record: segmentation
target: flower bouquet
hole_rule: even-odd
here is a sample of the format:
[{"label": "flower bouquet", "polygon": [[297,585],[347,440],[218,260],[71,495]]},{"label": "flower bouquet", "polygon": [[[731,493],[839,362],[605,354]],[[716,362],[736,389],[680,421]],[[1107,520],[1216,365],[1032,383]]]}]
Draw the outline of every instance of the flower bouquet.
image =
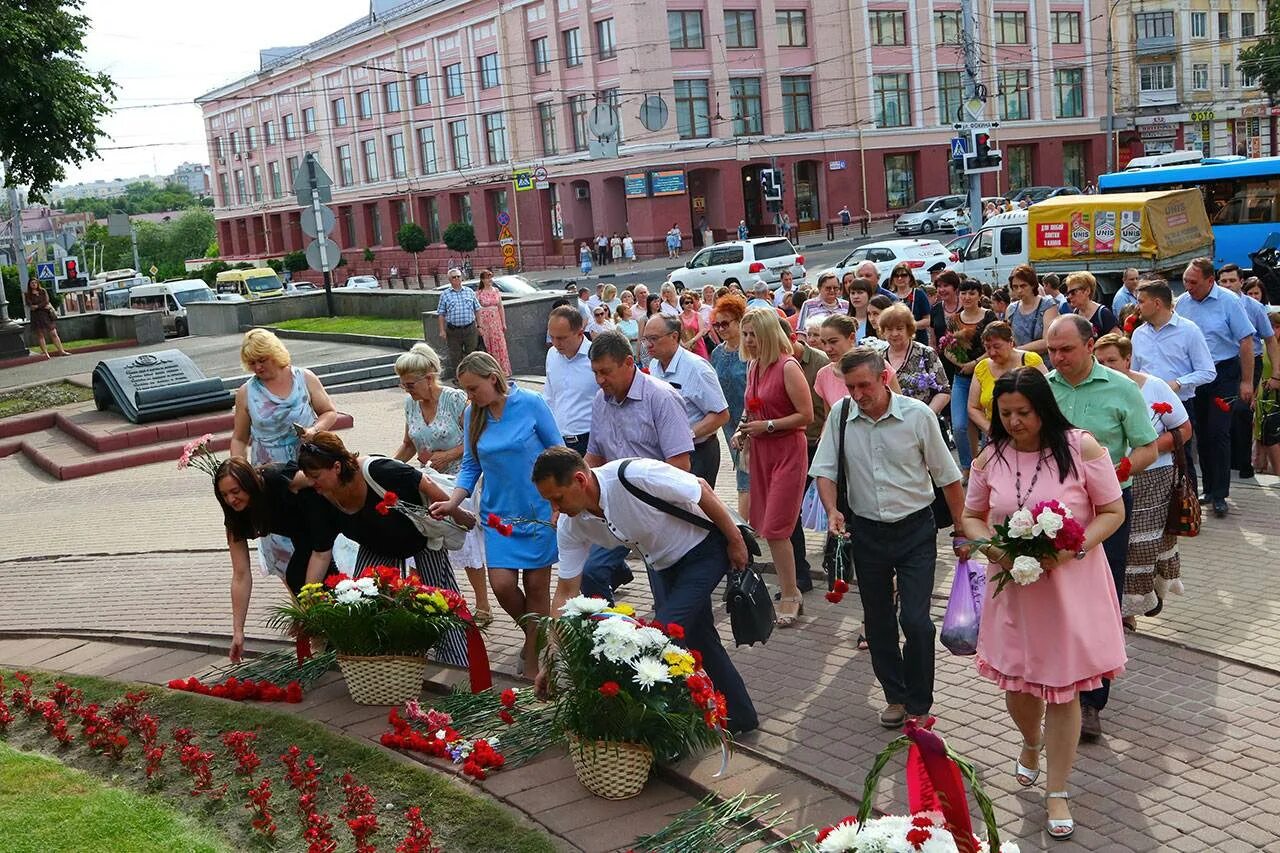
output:
[{"label": "flower bouquet", "polygon": [[942,336],[938,342],[940,351],[955,365],[965,364],[973,359],[971,351],[972,341],[972,335],[962,330],[952,330]]},{"label": "flower bouquet", "polygon": [[380,500],[375,505],[375,511],[384,517],[394,511],[406,516],[421,533],[427,537],[431,548],[443,548],[447,550],[459,550],[463,545],[468,529],[447,518],[437,518],[431,514],[428,508],[416,503],[401,501],[396,493],[388,490],[383,492]]},{"label": "flower bouquet", "polygon": [[343,574],[331,575],[324,583],[305,584],[295,601],[277,608],[269,624],[275,628],[326,639],[335,652],[353,700],[362,704],[399,704],[419,694],[425,670],[426,655],[450,630],[467,628],[472,620],[463,597],[452,590],[426,586],[414,577],[402,578],[398,569],[385,566],[365,568],[356,579]]},{"label": "flower bouquet", "polygon": [[214,476],[221,461],[212,450],[213,434],[205,434],[185,444],[177,462],[177,466],[181,471],[191,467],[201,471],[210,477]]},{"label": "flower bouquet", "polygon": [[566,734],[578,778],[591,792],[609,799],[624,799],[641,793],[655,754],[666,760],[675,760],[694,750],[726,743],[725,701],[701,667],[700,655],[675,643],[685,635],[679,624],[644,623],[627,604],[610,607],[606,600],[579,596],[565,603],[561,616],[542,619],[542,631],[555,638],[556,652],[548,661],[555,704],[554,727]]},{"label": "flower bouquet", "polygon": [[991,544],[1013,558],[1012,569],[1003,568],[993,576],[997,586],[992,596],[998,595],[1009,581],[1025,586],[1037,581],[1045,572],[1040,559],[1054,556],[1060,551],[1078,551],[1084,542],[1084,528],[1073,516],[1070,510],[1055,500],[1039,502],[1031,509],[1018,509],[1003,522],[994,525],[995,535],[986,540],[974,540],[972,544]]}]

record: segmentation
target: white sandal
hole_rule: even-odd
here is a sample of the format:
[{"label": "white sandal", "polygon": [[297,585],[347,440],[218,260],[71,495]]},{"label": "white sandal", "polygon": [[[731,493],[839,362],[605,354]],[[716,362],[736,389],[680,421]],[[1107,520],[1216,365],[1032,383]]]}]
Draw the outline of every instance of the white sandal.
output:
[{"label": "white sandal", "polygon": [[[1016,783],[1023,788],[1033,787],[1041,774],[1041,768],[1031,769],[1025,767],[1021,764],[1019,755],[1015,762],[1014,778]],[[1043,733],[1040,744],[1032,744],[1024,739],[1023,750],[1033,750],[1040,754],[1044,748]],[[1023,781],[1024,777],[1028,781]]]},{"label": "white sandal", "polygon": [[[1073,818],[1066,819],[1048,819],[1046,829],[1050,837],[1059,840],[1067,840],[1074,834],[1075,826]],[[1068,791],[1046,792],[1045,800],[1054,798],[1063,799],[1070,799],[1071,795]]]}]

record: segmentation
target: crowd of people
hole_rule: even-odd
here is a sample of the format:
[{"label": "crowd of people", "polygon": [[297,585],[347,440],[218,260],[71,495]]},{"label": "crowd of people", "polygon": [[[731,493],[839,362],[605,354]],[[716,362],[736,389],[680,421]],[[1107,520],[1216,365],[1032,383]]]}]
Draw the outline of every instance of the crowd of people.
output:
[{"label": "crowd of people", "polygon": [[[456,348],[485,303],[457,284],[439,316],[457,388],[448,386],[440,355],[421,342],[395,363],[405,395],[403,440],[390,458],[354,454],[330,430],[334,408],[312,373],[292,367],[285,347],[264,329],[247,333],[241,357],[254,375],[236,397],[236,443],[214,482],[226,521],[233,568],[234,657],[240,653],[250,585],[248,539],[258,538],[263,566],[294,591],[334,570],[339,536],[353,542],[354,565],[397,564],[430,584],[457,590],[456,569],[468,575],[477,617],[490,620],[489,587],[510,619],[526,627],[519,668],[529,678],[538,671],[538,648],[529,620],[579,592],[612,600],[633,578],[629,554],[645,566],[659,621],[679,623],[728,701],[730,730],[742,735],[759,725],[750,696],[715,628],[713,590],[748,559],[739,518],[762,540],[776,580],[776,627],[798,629],[813,582],[804,530],[827,534],[823,562],[829,591],[846,576],[856,582],[865,621],[861,637],[886,700],[878,722],[893,729],[933,711],[935,628],[929,609],[938,561],[938,530],[949,531],[955,555],[986,558],[991,573],[1011,566],[1011,557],[989,542],[995,525],[1043,501],[1058,500],[1085,528],[1082,547],[1044,559],[1041,580],[985,593],[976,671],[1000,687],[1023,747],[1012,773],[1021,786],[1035,785],[1045,756],[1047,832],[1062,839],[1072,834],[1068,781],[1079,739],[1100,737],[1112,679],[1126,668],[1124,633],[1183,589],[1177,539],[1167,524],[1177,470],[1186,470],[1217,517],[1227,515],[1232,469],[1247,477],[1265,465],[1278,474],[1276,441],[1263,428],[1280,392],[1279,309],[1262,306],[1260,285],[1200,257],[1186,267],[1179,299],[1167,282],[1130,270],[1108,307],[1091,273],[1042,277],[1024,264],[997,290],[937,265],[925,285],[904,265],[881,281],[873,263],[844,276],[821,272],[812,291],[785,275],[776,290],[755,282],[700,290],[588,287],[550,309],[543,393],[516,386],[498,353]],[[453,552],[398,513],[378,514],[374,505],[386,490],[473,530]],[[726,449],[735,476],[736,513],[714,493]],[[441,660],[466,663],[461,639],[441,646]],[[511,526],[509,536],[474,520],[493,514]]]}]

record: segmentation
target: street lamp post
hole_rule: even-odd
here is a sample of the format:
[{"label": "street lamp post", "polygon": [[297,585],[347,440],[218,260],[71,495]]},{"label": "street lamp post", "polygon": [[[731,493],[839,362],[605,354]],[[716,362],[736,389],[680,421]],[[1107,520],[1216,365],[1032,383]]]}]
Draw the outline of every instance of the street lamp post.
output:
[{"label": "street lamp post", "polygon": [[1107,89],[1106,94],[1106,138],[1107,142],[1106,161],[1106,172],[1111,174],[1115,169],[1116,148],[1114,104],[1114,67],[1113,22],[1115,10],[1122,0],[1113,0],[1108,9],[1107,22],[1106,53],[1106,69],[1105,73]]}]

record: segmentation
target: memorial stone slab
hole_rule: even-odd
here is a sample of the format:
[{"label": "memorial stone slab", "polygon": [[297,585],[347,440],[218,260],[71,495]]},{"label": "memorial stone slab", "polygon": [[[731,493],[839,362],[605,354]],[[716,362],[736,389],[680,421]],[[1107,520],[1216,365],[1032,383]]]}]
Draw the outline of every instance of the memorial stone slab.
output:
[{"label": "memorial stone slab", "polygon": [[95,405],[101,411],[111,408],[117,410],[133,423],[141,423],[192,414],[227,409],[233,405],[234,397],[219,378],[208,378],[184,352],[175,349],[139,355],[103,360],[94,369],[92,381]]}]

